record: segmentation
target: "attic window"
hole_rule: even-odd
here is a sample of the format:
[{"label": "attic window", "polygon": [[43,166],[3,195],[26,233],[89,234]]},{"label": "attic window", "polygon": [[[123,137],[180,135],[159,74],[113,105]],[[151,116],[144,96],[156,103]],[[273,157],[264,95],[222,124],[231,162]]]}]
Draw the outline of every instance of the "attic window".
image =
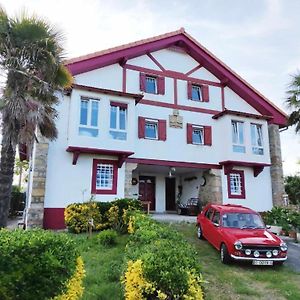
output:
[{"label": "attic window", "polygon": [[155,94],[157,94],[157,78],[152,76],[146,76],[146,79],[145,92]]}]

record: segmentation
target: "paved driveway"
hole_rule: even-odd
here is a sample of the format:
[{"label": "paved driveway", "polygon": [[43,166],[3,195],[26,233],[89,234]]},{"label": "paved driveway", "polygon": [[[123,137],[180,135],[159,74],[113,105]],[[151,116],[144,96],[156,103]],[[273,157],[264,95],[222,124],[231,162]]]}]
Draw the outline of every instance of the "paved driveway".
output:
[{"label": "paved driveway", "polygon": [[288,237],[282,237],[281,235],[281,237],[288,245],[288,258],[285,264],[287,265],[295,271],[300,273],[300,243],[295,243],[294,240]]}]

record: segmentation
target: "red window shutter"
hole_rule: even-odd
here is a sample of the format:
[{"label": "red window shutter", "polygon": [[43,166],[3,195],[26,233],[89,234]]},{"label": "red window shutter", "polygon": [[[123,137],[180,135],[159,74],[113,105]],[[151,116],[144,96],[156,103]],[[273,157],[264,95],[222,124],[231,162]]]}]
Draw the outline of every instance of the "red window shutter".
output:
[{"label": "red window shutter", "polygon": [[166,139],[166,129],[167,131],[166,124],[166,120],[159,120],[158,123],[158,140],[160,140],[165,141]]},{"label": "red window shutter", "polygon": [[192,139],[193,132],[193,128],[192,124],[187,123],[187,144],[192,144],[193,140]]},{"label": "red window shutter", "polygon": [[157,88],[158,94],[164,95],[165,93],[165,78],[163,77],[158,77],[157,80],[157,86],[158,84]]},{"label": "red window shutter", "polygon": [[188,99],[192,99],[192,83],[191,82],[187,82],[187,95]]},{"label": "red window shutter", "polygon": [[138,117],[138,138],[145,138],[145,118],[141,117]]},{"label": "red window shutter", "polygon": [[204,102],[209,102],[209,89],[208,85],[203,85],[201,86],[202,100]]},{"label": "red window shutter", "polygon": [[142,91],[146,91],[146,74],[142,73],[140,73],[140,90]]},{"label": "red window shutter", "polygon": [[204,126],[204,144],[207,145],[211,146],[212,144],[212,130],[211,126]]}]

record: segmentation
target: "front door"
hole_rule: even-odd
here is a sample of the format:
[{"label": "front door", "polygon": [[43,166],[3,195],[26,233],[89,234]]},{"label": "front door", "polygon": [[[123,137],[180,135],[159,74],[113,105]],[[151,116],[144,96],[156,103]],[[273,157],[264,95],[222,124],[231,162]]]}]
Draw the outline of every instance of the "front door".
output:
[{"label": "front door", "polygon": [[166,210],[168,211],[172,211],[176,210],[176,179],[174,178],[165,178],[165,188],[166,196],[165,194],[166,202]]},{"label": "front door", "polygon": [[142,201],[150,201],[150,210],[156,211],[155,210],[155,177],[145,176],[140,176],[139,179],[139,199]]}]

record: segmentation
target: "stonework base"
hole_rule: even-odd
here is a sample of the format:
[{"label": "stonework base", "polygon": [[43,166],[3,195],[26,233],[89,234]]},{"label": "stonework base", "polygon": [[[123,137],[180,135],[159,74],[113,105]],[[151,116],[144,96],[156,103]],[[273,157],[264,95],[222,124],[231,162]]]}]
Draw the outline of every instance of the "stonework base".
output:
[{"label": "stonework base", "polygon": [[137,167],[137,163],[126,163],[125,168],[125,181],[124,194],[125,198],[137,198],[137,195],[136,195],[138,192],[137,185],[132,185],[132,173]]}]

